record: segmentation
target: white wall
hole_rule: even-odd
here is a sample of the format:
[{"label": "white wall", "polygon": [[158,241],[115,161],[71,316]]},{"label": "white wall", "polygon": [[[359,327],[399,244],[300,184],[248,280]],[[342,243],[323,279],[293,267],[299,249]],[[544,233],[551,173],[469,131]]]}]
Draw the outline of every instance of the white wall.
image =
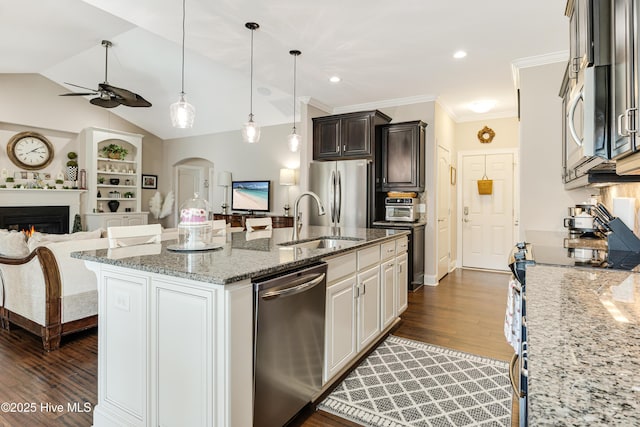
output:
[{"label": "white wall", "polygon": [[[300,153],[291,153],[288,149],[286,136],[291,132],[291,124],[261,127],[261,137],[258,143],[251,144],[243,142],[240,130],[229,132],[168,140],[164,141],[163,146],[165,162],[163,168],[161,185],[165,192],[173,188],[174,184],[172,180],[174,166],[186,159],[199,158],[207,160],[213,163],[214,180],[211,184],[213,196],[209,202],[214,212],[220,212],[223,199],[223,187],[218,187],[217,178],[218,172],[223,171],[231,172],[233,180],[270,180],[272,187],[271,212],[280,215],[284,213],[283,207],[286,202],[287,188],[279,185],[279,169],[284,168],[298,168],[300,164]],[[296,196],[292,190],[291,197]],[[170,225],[174,220],[169,219]]]},{"label": "white wall", "polygon": [[567,214],[567,208],[588,199],[589,194],[598,192],[593,189],[564,190],[561,177],[562,165],[562,104],[558,94],[566,63],[556,63],[546,65],[520,69],[520,109],[521,113],[520,132],[521,149],[520,153],[521,171],[520,201],[521,207],[520,240],[524,240],[527,230],[566,231],[563,226],[563,219]]}]

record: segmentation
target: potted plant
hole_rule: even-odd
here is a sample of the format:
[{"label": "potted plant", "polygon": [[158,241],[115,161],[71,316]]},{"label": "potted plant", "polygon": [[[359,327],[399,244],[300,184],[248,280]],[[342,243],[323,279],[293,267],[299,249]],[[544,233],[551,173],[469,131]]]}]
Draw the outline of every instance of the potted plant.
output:
[{"label": "potted plant", "polygon": [[66,164],[67,168],[66,167],[67,175],[70,181],[76,181],[78,172],[77,153],[73,152],[69,152],[67,155],[68,159],[69,159]]},{"label": "potted plant", "polygon": [[98,178],[98,182],[99,184],[103,184],[105,182],[105,178],[103,176],[99,176]]},{"label": "potted plant", "polygon": [[110,144],[105,146],[101,148],[102,153],[107,157],[111,159],[124,160],[127,154],[128,154],[128,150],[121,146],[116,144]]},{"label": "potted plant", "polygon": [[134,197],[134,193],[129,191],[128,191],[124,193],[124,198],[132,198]]}]

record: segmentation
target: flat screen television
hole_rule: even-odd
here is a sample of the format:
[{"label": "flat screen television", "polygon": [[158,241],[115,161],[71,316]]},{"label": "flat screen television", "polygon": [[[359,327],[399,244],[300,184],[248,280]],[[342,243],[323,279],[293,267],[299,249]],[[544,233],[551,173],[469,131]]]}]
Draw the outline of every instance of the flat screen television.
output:
[{"label": "flat screen television", "polygon": [[270,210],[271,182],[267,180],[265,181],[232,181],[232,194],[231,207],[233,211],[267,212]]}]

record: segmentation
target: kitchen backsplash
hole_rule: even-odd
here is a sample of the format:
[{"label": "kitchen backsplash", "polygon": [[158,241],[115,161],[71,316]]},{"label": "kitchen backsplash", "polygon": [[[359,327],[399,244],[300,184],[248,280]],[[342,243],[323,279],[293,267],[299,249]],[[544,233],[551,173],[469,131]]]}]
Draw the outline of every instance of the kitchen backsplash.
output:
[{"label": "kitchen backsplash", "polygon": [[634,220],[634,233],[639,236],[639,222],[638,217],[640,205],[639,203],[640,197],[640,183],[629,183],[627,184],[620,184],[602,188],[600,194],[601,201],[613,214],[614,204],[613,199],[621,197],[626,198],[635,198],[635,207],[633,215]]}]

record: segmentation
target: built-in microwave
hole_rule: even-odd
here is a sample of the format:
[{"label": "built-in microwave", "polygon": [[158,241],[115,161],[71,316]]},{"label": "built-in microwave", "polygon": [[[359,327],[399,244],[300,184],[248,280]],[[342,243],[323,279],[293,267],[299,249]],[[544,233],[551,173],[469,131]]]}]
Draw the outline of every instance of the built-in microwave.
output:
[{"label": "built-in microwave", "polygon": [[414,222],[419,219],[419,214],[417,210],[418,200],[417,198],[397,198],[387,197],[385,200],[385,221]]}]

